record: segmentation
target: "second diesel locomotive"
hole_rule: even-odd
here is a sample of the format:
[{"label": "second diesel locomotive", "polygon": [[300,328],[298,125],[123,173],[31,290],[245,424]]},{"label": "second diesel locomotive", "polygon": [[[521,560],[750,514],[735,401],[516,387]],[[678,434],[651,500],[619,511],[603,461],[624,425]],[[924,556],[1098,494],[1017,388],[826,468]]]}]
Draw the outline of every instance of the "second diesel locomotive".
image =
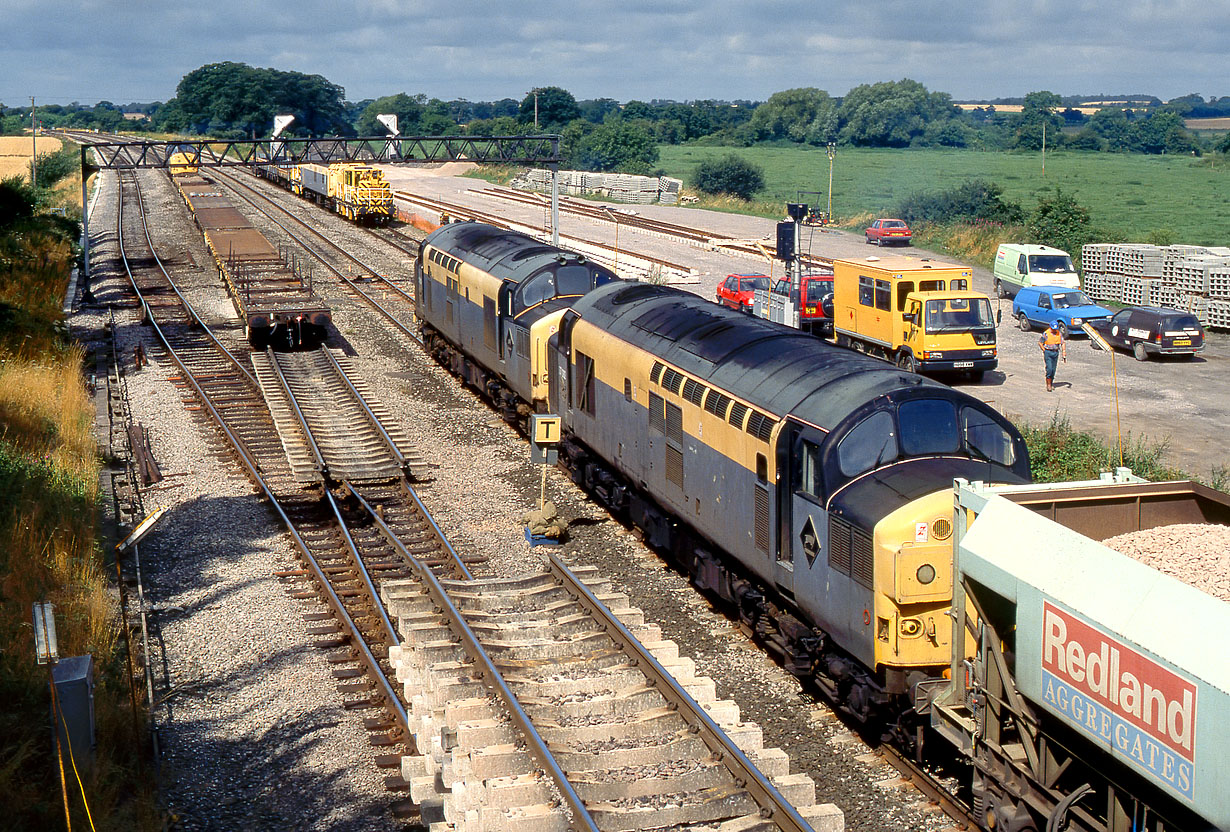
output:
[{"label": "second diesel locomotive", "polygon": [[951,657],[948,617],[952,599],[951,486],[954,477],[1012,483],[1029,480],[1028,455],[1019,432],[995,410],[964,393],[793,331],[726,310],[692,294],[662,286],[622,282],[579,256],[477,222],[442,226],[424,242],[417,280],[420,319],[428,349],[472,385],[488,394],[509,420],[552,409],[563,417],[566,455],[578,481],[642,528],[652,543],[673,552],[700,584],[734,604],[745,622],[781,653],[792,672],[814,678],[863,718],[904,711],[890,704],[916,682],[942,673]]},{"label": "second diesel locomotive", "polygon": [[578,254],[567,252],[516,232],[481,223],[469,222],[444,225],[425,239],[416,268],[417,309],[427,350],[472,386],[484,392],[510,421],[545,408],[548,394],[547,361],[548,341],[557,331],[562,314],[579,296],[617,279],[611,271]]}]

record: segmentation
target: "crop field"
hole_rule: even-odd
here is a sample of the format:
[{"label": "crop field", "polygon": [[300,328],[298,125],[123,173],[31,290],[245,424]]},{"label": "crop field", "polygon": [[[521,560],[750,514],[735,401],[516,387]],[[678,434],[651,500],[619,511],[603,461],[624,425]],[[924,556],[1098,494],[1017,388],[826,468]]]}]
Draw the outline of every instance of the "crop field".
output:
[{"label": "crop field", "polygon": [[[946,189],[971,178],[983,178],[1003,186],[1005,198],[1032,210],[1041,191],[1057,186],[1072,194],[1090,210],[1095,226],[1124,240],[1143,241],[1156,231],[1172,231],[1173,242],[1197,245],[1230,245],[1230,167],[1223,158],[1074,152],[1047,153],[1045,177],[1040,154],[934,149],[864,149],[840,147],[833,165],[833,212],[838,218],[860,214],[890,214],[902,198],[914,192]],[[661,146],[659,164],[668,175],[680,177],[690,184],[695,167],[706,158],[720,157],[733,152],[763,167],[766,185],[758,200],[799,201],[798,190],[821,191],[821,200],[806,196],[805,202],[825,201],[828,190],[829,161],[823,148]]]},{"label": "crop field", "polygon": [[[28,179],[32,146],[31,136],[8,136],[0,137],[0,180],[16,175]],[[40,155],[57,151],[61,145],[61,141],[55,138],[39,136],[37,140],[37,151]]]}]

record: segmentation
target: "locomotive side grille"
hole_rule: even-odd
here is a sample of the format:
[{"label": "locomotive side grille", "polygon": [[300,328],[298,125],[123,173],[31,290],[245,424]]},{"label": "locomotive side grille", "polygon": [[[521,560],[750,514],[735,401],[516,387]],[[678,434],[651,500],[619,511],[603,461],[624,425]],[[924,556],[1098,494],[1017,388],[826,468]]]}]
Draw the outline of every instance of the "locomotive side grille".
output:
[{"label": "locomotive side grille", "polygon": [[516,350],[518,355],[524,358],[529,358],[529,337],[526,331],[518,329],[516,332]]},{"label": "locomotive side grille", "polygon": [[681,451],[674,447],[667,445],[665,452],[665,475],[667,481],[676,485],[681,489],[683,488],[683,456]]},{"label": "locomotive side grille", "polygon": [[748,421],[747,428],[748,433],[763,441],[768,442],[772,433],[774,422],[771,418],[758,411],[753,411]]},{"label": "locomotive side grille", "polygon": [[663,388],[673,393],[678,394],[684,379],[684,376],[673,369],[667,368],[663,374],[662,383]]},{"label": "locomotive side grille", "polygon": [[708,389],[703,385],[690,378],[685,381],[682,394],[685,399],[696,406],[700,406],[706,389]]},{"label": "locomotive side grille", "polygon": [[755,491],[754,543],[758,551],[768,555],[769,547],[769,496],[767,488],[757,486]]},{"label": "locomotive side grille", "polygon": [[655,361],[651,369],[650,378],[651,382],[655,384],[659,384],[661,379],[662,373],[666,366],[661,362]]},{"label": "locomotive side grille", "polygon": [[829,518],[829,566],[845,574],[850,574],[852,540],[851,542],[851,526],[830,513]]},{"label": "locomotive side grille", "polygon": [[731,409],[728,419],[729,423],[737,428],[742,428],[744,419],[748,411],[747,406],[739,402],[734,402]]},{"label": "locomotive side grille", "polygon": [[665,428],[666,438],[677,445],[682,446],[683,439],[682,418],[682,409],[674,404],[665,403]]},{"label": "locomotive side grille", "polygon": [[730,397],[711,389],[704,405],[705,410],[720,418],[724,418],[731,401]]},{"label": "locomotive side grille", "polygon": [[664,433],[666,429],[664,405],[664,399],[655,393],[650,393],[649,398],[649,428]]},{"label": "locomotive side grille", "polygon": [[860,530],[852,530],[852,551],[851,576],[859,583],[868,588],[872,588],[874,580],[874,561],[872,540],[870,536]]}]

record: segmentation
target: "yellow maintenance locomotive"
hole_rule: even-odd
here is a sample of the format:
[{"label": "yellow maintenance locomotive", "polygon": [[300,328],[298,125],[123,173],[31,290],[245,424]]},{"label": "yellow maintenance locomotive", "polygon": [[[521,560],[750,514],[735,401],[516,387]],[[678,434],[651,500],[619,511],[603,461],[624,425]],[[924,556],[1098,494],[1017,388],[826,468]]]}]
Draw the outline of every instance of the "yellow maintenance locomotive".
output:
[{"label": "yellow maintenance locomotive", "polygon": [[329,164],[263,164],[256,167],[256,175],[266,178],[355,222],[372,225],[386,225],[396,216],[391,187],[379,168],[356,162],[338,162]]}]

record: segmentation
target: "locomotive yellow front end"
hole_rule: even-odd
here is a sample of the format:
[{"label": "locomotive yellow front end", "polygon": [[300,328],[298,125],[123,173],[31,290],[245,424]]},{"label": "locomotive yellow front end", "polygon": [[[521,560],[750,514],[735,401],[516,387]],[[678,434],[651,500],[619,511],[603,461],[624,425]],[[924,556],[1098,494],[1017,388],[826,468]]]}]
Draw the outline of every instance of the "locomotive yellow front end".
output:
[{"label": "locomotive yellow front end", "polygon": [[873,543],[875,552],[874,633],[874,653],[876,666],[896,670],[914,670],[933,668],[938,672],[951,661],[951,621],[948,614],[951,608],[953,584],[952,496],[950,491],[938,491],[909,502],[881,519],[874,529]]}]

